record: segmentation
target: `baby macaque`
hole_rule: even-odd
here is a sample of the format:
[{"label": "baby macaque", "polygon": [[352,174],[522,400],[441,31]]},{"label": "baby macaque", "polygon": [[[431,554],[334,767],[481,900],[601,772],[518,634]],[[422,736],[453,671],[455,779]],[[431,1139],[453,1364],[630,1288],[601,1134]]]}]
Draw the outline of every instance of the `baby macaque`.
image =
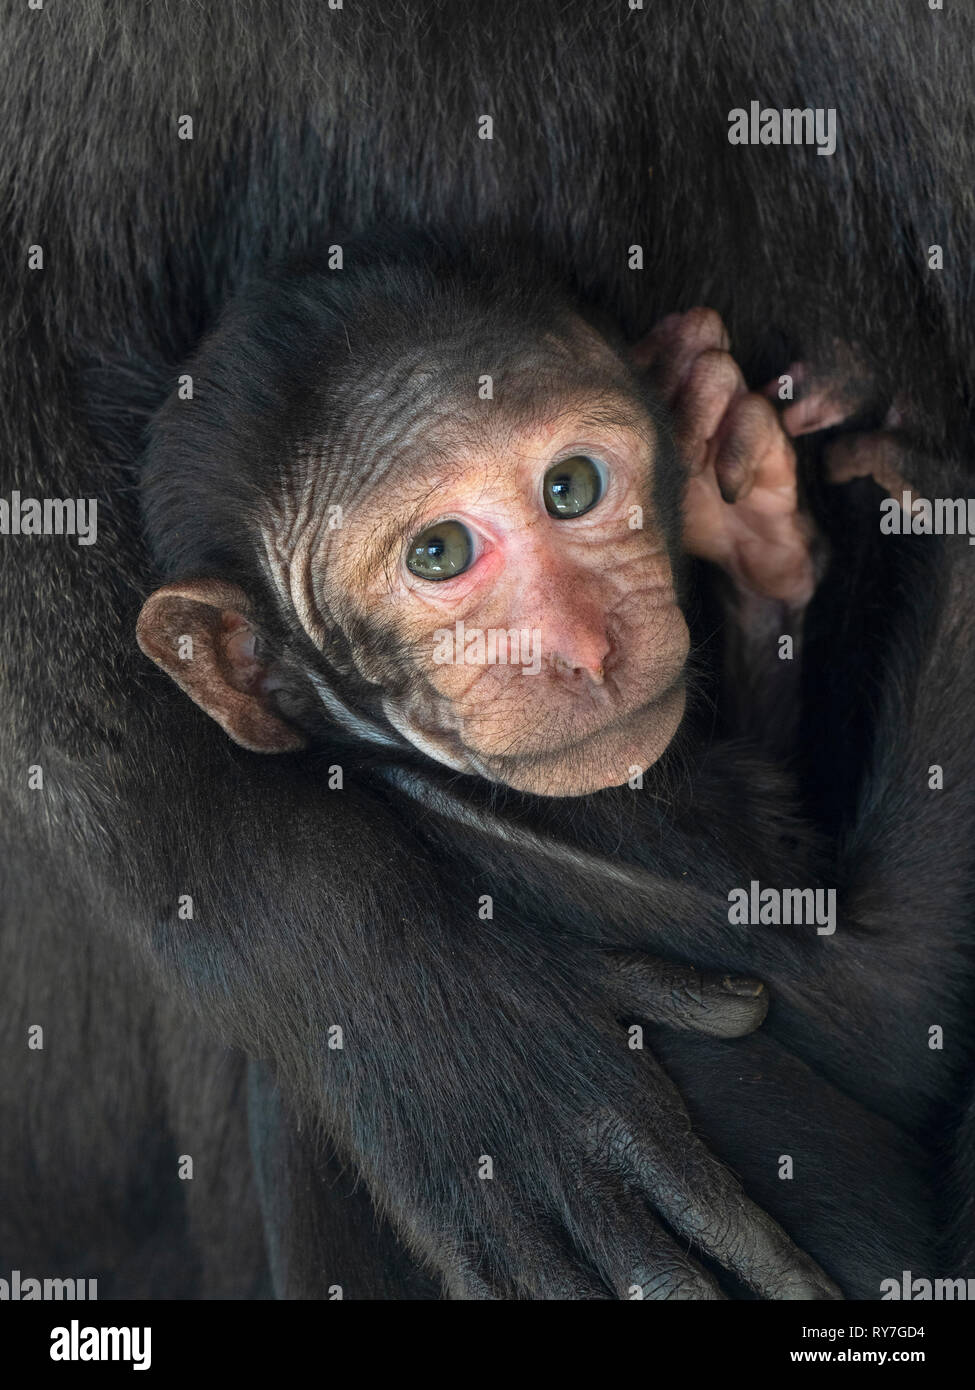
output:
[{"label": "baby macaque", "polygon": [[657,760],[674,737],[684,713],[688,630],[678,601],[682,552],[721,565],[740,592],[801,607],[814,588],[807,523],[798,511],[794,452],[768,399],[747,390],[718,316],[704,308],[667,318],[633,350],[607,338],[565,294],[509,267],[479,270],[405,253],[361,268],[294,272],[246,291],[228,310],[191,365],[193,399],[171,398],[155,420],[144,472],[145,512],[154,553],[168,582],[147,600],[137,626],[141,648],[245,749],[283,753],[343,732],[387,748],[415,748],[452,768],[540,795],[575,796],[622,783]]}]

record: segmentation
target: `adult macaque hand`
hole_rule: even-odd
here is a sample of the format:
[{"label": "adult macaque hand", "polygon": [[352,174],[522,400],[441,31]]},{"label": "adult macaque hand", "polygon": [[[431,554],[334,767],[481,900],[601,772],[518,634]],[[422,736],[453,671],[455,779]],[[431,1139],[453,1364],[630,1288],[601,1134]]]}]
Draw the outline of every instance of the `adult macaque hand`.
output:
[{"label": "adult macaque hand", "polygon": [[[646,959],[633,952],[607,953],[602,1008],[591,1027],[573,1026],[571,1095],[561,1089],[555,1105],[547,1087],[530,1089],[515,1071],[492,1119],[503,1140],[471,1149],[493,1156],[492,1180],[473,1184],[457,1182],[457,1172],[445,1171],[443,1184],[410,1184],[408,1169],[398,1169],[391,1207],[412,1246],[430,1254],[451,1297],[466,1299],[722,1299],[727,1295],[697,1257],[705,1257],[766,1300],[835,1299],[842,1295],[814,1261],[797,1248],[776,1223],[746,1197],[734,1176],[710,1154],[696,1134],[676,1088],[647,1050],[629,1051],[619,1018],[647,1017],[726,1035],[753,1027],[764,1013],[764,990],[754,981],[727,981]],[[504,1029],[522,1035],[533,1011],[525,979],[505,1002]],[[516,1124],[503,1125],[501,1111],[520,1092],[531,1099],[530,1111]],[[553,1027],[545,1034],[535,1026],[536,1052],[543,1053],[557,1041]],[[538,1055],[531,1069],[548,1077],[555,1058]],[[546,998],[539,1015],[552,1020],[550,1000]],[[461,1115],[469,1114],[476,1095],[460,1105]]]},{"label": "adult macaque hand", "polygon": [[[784,374],[791,378],[797,397],[781,405],[779,417],[783,430],[792,438],[847,426],[847,430],[828,442],[825,452],[826,476],[831,483],[842,484],[861,477],[869,477],[896,499],[910,486],[901,473],[905,458],[913,451],[907,405],[899,398],[892,403],[880,397],[878,385],[853,348],[839,341],[834,343],[829,367],[800,361],[791,363]],[[778,401],[779,377],[765,385],[762,394],[771,401]],[[881,420],[879,428],[857,428],[855,421],[869,415]]]},{"label": "adult macaque hand", "polygon": [[768,398],[748,390],[740,370],[729,351],[729,338],[720,317],[710,309],[696,308],[686,313],[668,315],[631,351],[634,363],[649,370],[657,391],[673,415],[676,444],[690,472],[684,502],[684,545],[689,553],[719,565],[745,593],[802,607],[815,588],[811,520],[799,510],[795,452]]}]

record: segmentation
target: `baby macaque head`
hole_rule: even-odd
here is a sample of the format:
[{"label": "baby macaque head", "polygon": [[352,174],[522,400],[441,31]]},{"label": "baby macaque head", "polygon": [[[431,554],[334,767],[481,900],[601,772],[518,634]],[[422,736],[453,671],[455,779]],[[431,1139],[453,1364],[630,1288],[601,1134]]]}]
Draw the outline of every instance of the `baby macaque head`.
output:
[{"label": "baby macaque head", "polygon": [[673,567],[679,548],[682,475],[641,383],[624,357],[562,293],[509,266],[467,270],[427,249],[353,269],[296,271],[243,293],[189,366],[193,398],[171,397],[154,422],[142,481],[149,536],[167,583],[148,598],[137,625],[140,647],[244,748],[267,752],[291,751],[343,733],[394,749],[412,746],[452,768],[537,794],[571,797],[621,783],[659,758],[682,721],[688,632],[677,601]]}]

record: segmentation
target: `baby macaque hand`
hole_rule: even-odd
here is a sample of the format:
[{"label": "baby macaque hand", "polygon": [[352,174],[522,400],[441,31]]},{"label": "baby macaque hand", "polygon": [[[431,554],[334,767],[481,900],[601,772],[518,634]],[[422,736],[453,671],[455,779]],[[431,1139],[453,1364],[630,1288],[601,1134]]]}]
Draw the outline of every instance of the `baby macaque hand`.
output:
[{"label": "baby macaque hand", "polygon": [[827,476],[832,483],[842,484],[859,477],[869,476],[889,494],[899,500],[909,486],[900,472],[906,450],[904,438],[893,428],[885,428],[877,431],[845,435],[834,441],[826,452]]},{"label": "baby macaque hand", "polygon": [[684,503],[684,542],[687,552],[721,566],[744,593],[800,606],[809,601],[815,586],[811,520],[799,511],[795,451],[770,402],[764,395],[749,391],[729,349],[729,338],[720,317],[713,310],[699,308],[665,317],[631,352],[635,364],[650,370],[655,387],[674,417],[676,445],[690,472]]},{"label": "baby macaque hand", "polygon": [[[791,363],[786,372],[799,396],[780,408],[782,427],[790,438],[823,431],[848,423],[854,416],[881,406],[877,385],[853,349],[839,341],[833,344],[832,359],[827,368],[801,361]],[[887,408],[879,430],[852,429],[831,441],[826,452],[826,473],[829,481],[839,484],[867,475],[894,497],[898,497],[907,486],[900,471],[907,450],[905,405],[899,399]],[[779,377],[765,385],[762,394],[774,402],[778,401]]]}]

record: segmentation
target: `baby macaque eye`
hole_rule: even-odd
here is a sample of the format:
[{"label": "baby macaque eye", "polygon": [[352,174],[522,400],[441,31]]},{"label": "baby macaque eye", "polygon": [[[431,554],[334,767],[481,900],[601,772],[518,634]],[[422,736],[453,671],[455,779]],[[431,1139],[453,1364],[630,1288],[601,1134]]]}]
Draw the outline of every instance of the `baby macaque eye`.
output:
[{"label": "baby macaque eye", "polygon": [[563,519],[578,517],[593,508],[603,495],[604,487],[602,471],[594,460],[584,455],[576,455],[559,461],[546,471],[543,483],[543,496],[547,511],[554,517]]},{"label": "baby macaque eye", "polygon": [[465,571],[472,562],[474,551],[473,539],[469,530],[458,521],[448,520],[433,524],[425,529],[411,542],[407,555],[407,568],[416,576],[428,580],[439,581],[454,577]]}]

